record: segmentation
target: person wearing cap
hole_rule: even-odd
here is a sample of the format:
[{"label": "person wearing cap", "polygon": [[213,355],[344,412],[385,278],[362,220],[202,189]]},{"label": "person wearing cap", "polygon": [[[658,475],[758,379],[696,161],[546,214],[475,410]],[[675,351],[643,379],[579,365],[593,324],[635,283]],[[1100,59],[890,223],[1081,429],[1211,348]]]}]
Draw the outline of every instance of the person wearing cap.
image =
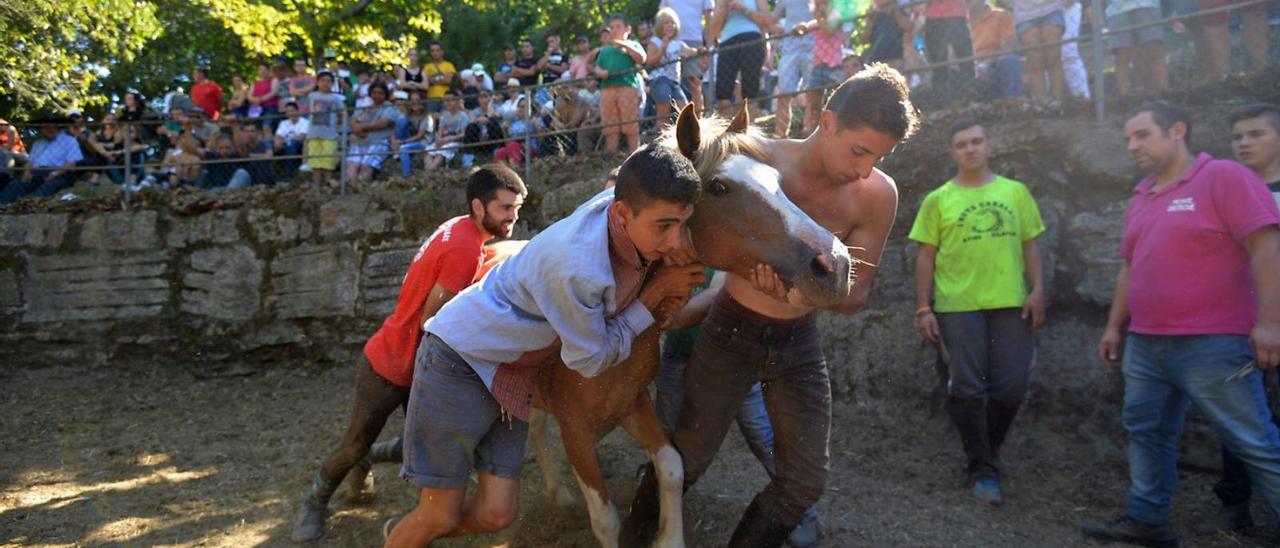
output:
[{"label": "person wearing cap", "polygon": [[483,64],[481,63],[474,63],[470,68],[478,87],[483,91],[493,91],[495,88],[495,84],[494,80],[487,72]]},{"label": "person wearing cap", "polygon": [[273,146],[276,153],[290,158],[280,159],[279,170],[285,179],[292,178],[301,164],[301,159],[296,157],[302,154],[306,137],[310,129],[310,122],[308,118],[300,116],[298,103],[291,99],[283,103],[283,111],[287,118],[280,121],[276,128],[273,140]]},{"label": "person wearing cap", "polygon": [[506,86],[509,80],[514,77],[513,71],[516,67],[517,58],[515,45],[508,43],[503,45],[503,61],[498,64],[494,76],[495,83],[500,86]]},{"label": "person wearing cap", "polygon": [[588,62],[588,58],[591,50],[589,40],[586,36],[580,35],[575,38],[574,43],[575,54],[571,57],[569,70],[570,78],[574,80],[582,80],[590,76],[590,66]]},{"label": "person wearing cap", "polygon": [[69,120],[65,118],[48,117],[39,121],[41,138],[31,146],[27,166],[23,169],[19,178],[11,180],[0,190],[0,204],[9,204],[26,195],[49,197],[72,185],[77,173],[71,170],[83,157],[80,147],[75,138],[62,129]]},{"label": "person wearing cap", "polygon": [[463,69],[459,75],[461,84],[459,92],[462,96],[464,101],[464,109],[469,111],[477,106],[477,97],[481,90],[474,74],[471,69]]}]

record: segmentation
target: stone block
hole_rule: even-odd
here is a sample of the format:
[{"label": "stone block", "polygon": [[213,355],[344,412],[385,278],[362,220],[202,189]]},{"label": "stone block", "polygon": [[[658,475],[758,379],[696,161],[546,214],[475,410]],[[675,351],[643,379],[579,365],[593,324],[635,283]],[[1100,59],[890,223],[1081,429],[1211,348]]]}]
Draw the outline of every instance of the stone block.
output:
[{"label": "stone block", "polygon": [[394,310],[401,286],[413,258],[418,251],[419,246],[371,252],[366,258],[363,270],[363,309],[365,315],[380,317],[388,315]]},{"label": "stone block", "polygon": [[158,248],[161,242],[157,230],[158,212],[150,210],[145,211],[101,213],[88,218],[81,226],[80,245],[86,248],[101,250],[145,250]]},{"label": "stone block", "polygon": [[373,234],[380,234],[390,229],[394,220],[393,215],[365,197],[356,195],[332,198],[320,207],[320,235],[325,237],[351,235],[356,233]]},{"label": "stone block", "polygon": [[1107,306],[1111,303],[1116,276],[1122,264],[1119,252],[1123,237],[1124,217],[1127,201],[1119,201],[1108,205],[1098,212],[1088,211],[1079,213],[1072,217],[1066,230],[1065,240],[1070,243],[1070,251],[1074,251],[1075,257],[1067,257],[1057,263],[1057,269],[1067,274],[1074,283],[1073,290],[1084,300],[1098,305]]},{"label": "stone block", "polygon": [[21,294],[18,279],[18,272],[11,270],[0,270],[0,312],[16,309],[21,307]]},{"label": "stone block", "polygon": [[222,320],[248,320],[258,312],[261,293],[263,263],[248,246],[241,245],[229,247],[221,247],[197,251],[190,255],[187,269],[182,278],[181,311]]},{"label": "stone block", "polygon": [[332,245],[326,246],[304,245],[283,251],[271,263],[271,281],[269,298],[274,314],[283,319],[353,315],[358,291],[359,256],[353,247],[346,245]]},{"label": "stone block", "polygon": [[23,246],[31,248],[56,247],[60,246],[64,239],[68,223],[68,214],[19,214],[0,216],[0,247],[14,247]]},{"label": "stone block", "polygon": [[543,195],[541,202],[541,214],[544,222],[548,224],[567,216],[588,199],[602,191],[602,181],[591,180],[568,183],[549,191]]},{"label": "stone block", "polygon": [[96,253],[80,253],[41,257],[32,256],[28,259],[26,276],[22,284],[22,295],[26,305],[23,322],[79,321],[112,320],[159,316],[170,297],[170,282],[166,279],[168,254],[163,251],[138,254]]},{"label": "stone block", "polygon": [[193,244],[204,243],[232,243],[243,241],[237,225],[242,210],[235,210],[218,210],[191,217],[174,217],[173,223],[166,240],[169,247],[180,248]]},{"label": "stone block", "polygon": [[295,219],[280,214],[270,209],[254,208],[249,211],[248,216],[250,226],[258,242],[271,242],[280,243],[297,241],[309,238],[313,232],[312,223],[302,219]]}]

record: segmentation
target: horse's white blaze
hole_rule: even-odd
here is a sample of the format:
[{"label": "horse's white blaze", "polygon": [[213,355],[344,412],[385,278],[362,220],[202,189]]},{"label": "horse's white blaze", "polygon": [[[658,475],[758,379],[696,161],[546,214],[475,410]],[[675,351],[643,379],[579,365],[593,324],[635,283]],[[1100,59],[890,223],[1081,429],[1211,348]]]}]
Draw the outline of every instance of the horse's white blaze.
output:
[{"label": "horse's white blaze", "polygon": [[610,501],[601,493],[585,484],[575,470],[575,477],[578,481],[587,505],[593,532],[602,548],[617,548],[620,528],[620,521],[616,510]]},{"label": "horse's white blaze", "polygon": [[677,451],[671,445],[664,445],[652,458],[660,488],[660,530],[654,546],[660,548],[684,548],[684,537],[682,525],[682,509],[681,499],[683,488],[683,462]]},{"label": "horse's white blaze", "polygon": [[753,182],[759,185],[772,195],[783,196],[780,186],[780,173],[772,167],[742,154],[733,154],[720,167],[720,175],[731,180],[744,183]]}]

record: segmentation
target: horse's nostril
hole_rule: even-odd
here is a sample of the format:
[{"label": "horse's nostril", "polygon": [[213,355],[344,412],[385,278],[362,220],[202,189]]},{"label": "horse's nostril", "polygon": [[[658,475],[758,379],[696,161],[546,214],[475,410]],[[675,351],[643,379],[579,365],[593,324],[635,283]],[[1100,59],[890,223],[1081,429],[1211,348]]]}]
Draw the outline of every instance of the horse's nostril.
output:
[{"label": "horse's nostril", "polygon": [[810,267],[814,277],[820,279],[829,275],[833,269],[830,265],[829,261],[826,261],[824,256],[819,254],[810,263]]}]

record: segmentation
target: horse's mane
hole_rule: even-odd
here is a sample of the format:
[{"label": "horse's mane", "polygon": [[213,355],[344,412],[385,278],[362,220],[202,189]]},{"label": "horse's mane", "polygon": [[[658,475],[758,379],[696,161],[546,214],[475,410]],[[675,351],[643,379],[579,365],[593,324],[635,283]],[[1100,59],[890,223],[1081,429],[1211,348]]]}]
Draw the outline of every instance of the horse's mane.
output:
[{"label": "horse's mane", "polygon": [[[742,133],[726,131],[730,123],[729,119],[714,114],[699,118],[700,134],[700,144],[694,163],[696,170],[703,181],[709,180],[717,171],[720,165],[733,155],[741,154],[761,162],[767,162],[768,154],[763,132],[750,125]],[[676,124],[672,124],[665,130],[660,138],[661,144],[678,150],[676,134]]]}]

